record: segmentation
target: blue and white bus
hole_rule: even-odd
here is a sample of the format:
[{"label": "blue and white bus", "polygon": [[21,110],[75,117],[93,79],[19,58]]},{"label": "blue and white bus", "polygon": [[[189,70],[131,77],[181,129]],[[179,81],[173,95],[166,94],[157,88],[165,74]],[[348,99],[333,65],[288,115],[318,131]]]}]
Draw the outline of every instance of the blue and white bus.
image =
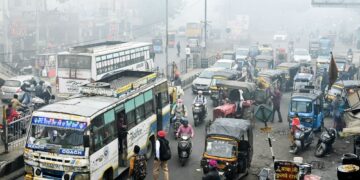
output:
[{"label": "blue and white bus", "polygon": [[[98,83],[93,87],[94,83],[81,87],[81,95],[46,106],[33,113],[24,152],[26,179],[74,179],[78,180],[85,179],[114,179],[127,169],[129,160],[133,153],[134,145],[140,146],[143,153],[149,158],[153,154],[156,132],[161,129],[168,131],[170,124],[170,108],[168,92],[168,83],[166,79],[157,78],[155,73],[150,73],[130,71],[125,71],[126,78],[110,77],[104,78],[112,83]],[[140,74],[143,78],[136,78]]]}]

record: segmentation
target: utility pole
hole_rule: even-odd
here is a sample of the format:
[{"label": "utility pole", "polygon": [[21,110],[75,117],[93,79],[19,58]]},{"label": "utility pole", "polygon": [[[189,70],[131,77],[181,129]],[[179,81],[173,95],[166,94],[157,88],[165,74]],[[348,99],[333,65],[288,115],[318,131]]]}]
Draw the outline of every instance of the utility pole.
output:
[{"label": "utility pole", "polygon": [[168,0],[166,0],[166,16],[165,14],[166,18],[166,47],[165,51],[166,59],[166,77],[169,79],[170,76],[169,75],[168,58]]},{"label": "utility pole", "polygon": [[205,30],[204,35],[204,58],[206,58],[207,44],[207,0],[205,0],[205,10],[204,25],[204,32]]},{"label": "utility pole", "polygon": [[4,46],[4,52],[3,59],[4,57],[4,62],[9,61],[10,61],[11,53],[9,46],[9,32],[8,34],[9,26],[9,18],[10,18],[9,14],[9,10],[8,2],[7,0],[3,0],[2,2],[3,10],[2,8],[3,14],[2,13],[3,19],[3,28]]}]

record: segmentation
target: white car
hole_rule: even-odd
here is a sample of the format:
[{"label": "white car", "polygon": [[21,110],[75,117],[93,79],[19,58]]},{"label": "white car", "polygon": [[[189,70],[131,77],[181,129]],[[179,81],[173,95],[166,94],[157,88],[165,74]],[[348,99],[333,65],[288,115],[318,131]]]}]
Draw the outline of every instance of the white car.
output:
[{"label": "white car", "polygon": [[221,68],[228,69],[237,70],[238,66],[239,65],[237,65],[235,60],[224,59],[220,59],[216,61],[212,67],[217,68]]},{"label": "white car", "polygon": [[273,37],[273,40],[276,41],[283,41],[287,40],[287,34],[284,32],[280,32],[276,33]]},{"label": "white car", "polygon": [[293,60],[298,63],[310,63],[311,61],[311,57],[308,51],[309,50],[303,49],[295,49],[294,51]]},{"label": "white car", "polygon": [[212,68],[208,68],[201,72],[197,78],[193,81],[192,85],[192,89],[193,93],[198,93],[196,92],[200,90],[203,91],[205,93],[209,93],[210,87],[211,82],[214,75],[216,71],[224,70],[224,68],[218,68],[210,67]]}]

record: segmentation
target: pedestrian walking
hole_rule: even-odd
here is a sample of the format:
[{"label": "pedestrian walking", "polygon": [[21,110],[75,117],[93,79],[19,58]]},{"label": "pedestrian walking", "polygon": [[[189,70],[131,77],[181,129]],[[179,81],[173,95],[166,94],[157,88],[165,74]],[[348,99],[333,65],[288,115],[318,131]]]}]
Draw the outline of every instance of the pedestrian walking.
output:
[{"label": "pedestrian walking", "polygon": [[209,169],[207,173],[206,171],[206,173],[202,178],[202,180],[219,180],[221,179],[219,173],[217,169],[217,161],[213,159],[212,158],[209,162]]},{"label": "pedestrian walking", "polygon": [[323,75],[322,76],[321,89],[324,93],[326,87],[329,83],[329,76],[327,70],[327,68],[324,68]]},{"label": "pedestrian walking", "polygon": [[280,110],[280,106],[282,94],[278,87],[276,87],[274,91],[275,92],[271,92],[270,90],[271,95],[273,96],[272,100],[273,104],[273,117],[271,122],[275,121],[274,120],[275,114],[277,111],[279,121],[277,122],[282,122],[282,118]]},{"label": "pedestrian walking", "polygon": [[344,109],[344,103],[341,98],[341,95],[337,93],[336,98],[332,103],[333,111],[334,123],[334,127],[337,131],[338,132],[342,132],[342,131],[345,126],[345,122],[344,122],[342,117]]},{"label": "pedestrian walking", "polygon": [[181,51],[180,41],[178,41],[177,44],[177,56],[180,57],[180,49]]},{"label": "pedestrian walking", "polygon": [[140,147],[137,145],[135,145],[133,150],[134,154],[130,159],[129,175],[129,179],[132,180],[144,180],[146,176],[146,172],[147,166],[146,159],[144,155],[140,154]]},{"label": "pedestrian walking", "polygon": [[154,163],[153,176],[154,180],[159,180],[160,168],[162,168],[164,175],[164,180],[169,180],[168,164],[167,161],[171,159],[171,151],[169,146],[169,142],[166,138],[165,140],[166,132],[161,130],[162,131],[158,131],[157,136],[157,138],[155,148],[155,159]]}]

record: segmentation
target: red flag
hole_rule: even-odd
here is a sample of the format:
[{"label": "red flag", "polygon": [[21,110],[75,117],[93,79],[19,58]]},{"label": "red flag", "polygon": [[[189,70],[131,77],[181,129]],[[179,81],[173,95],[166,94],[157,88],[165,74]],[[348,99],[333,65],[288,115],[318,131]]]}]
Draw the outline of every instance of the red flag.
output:
[{"label": "red flag", "polygon": [[331,56],[331,59],[329,69],[329,83],[328,88],[330,91],[331,86],[335,83],[338,77],[338,69],[332,53],[333,52],[330,52]]}]

